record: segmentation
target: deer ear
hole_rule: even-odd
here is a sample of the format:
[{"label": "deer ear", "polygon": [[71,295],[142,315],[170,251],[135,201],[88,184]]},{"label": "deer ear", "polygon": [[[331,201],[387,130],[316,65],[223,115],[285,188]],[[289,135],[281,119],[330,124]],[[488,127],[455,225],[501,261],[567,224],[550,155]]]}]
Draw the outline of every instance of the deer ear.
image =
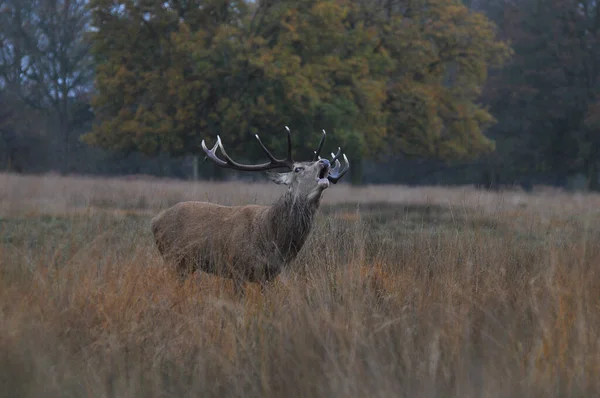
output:
[{"label": "deer ear", "polygon": [[291,181],[291,173],[288,172],[286,173],[266,172],[266,174],[269,179],[277,184],[289,185]]}]

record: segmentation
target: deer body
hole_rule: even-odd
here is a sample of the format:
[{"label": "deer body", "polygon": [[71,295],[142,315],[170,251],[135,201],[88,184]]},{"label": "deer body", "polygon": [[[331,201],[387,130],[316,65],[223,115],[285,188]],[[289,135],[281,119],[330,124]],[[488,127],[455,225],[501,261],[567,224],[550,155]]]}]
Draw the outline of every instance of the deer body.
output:
[{"label": "deer body", "polygon": [[[328,188],[330,182],[336,183],[346,171],[348,167],[341,171],[337,156],[332,154],[335,165],[332,169],[329,161],[317,155],[323,143],[324,135],[312,162],[295,162],[291,160],[291,140],[288,129],[288,159],[281,161],[276,159],[262,146],[271,160],[268,164],[248,166],[235,163],[226,155],[219,138],[213,150],[209,150],[202,144],[208,157],[220,166],[255,171],[284,166],[293,171],[285,173],[268,173],[273,182],[288,186],[287,191],[271,206],[248,205],[242,206],[227,206],[197,201],[181,202],[163,211],[152,220],[151,226],[158,250],[167,262],[175,265],[182,279],[197,270],[233,279],[236,292],[243,292],[243,282],[258,282],[263,287],[296,258],[311,230],[315,216],[320,204],[323,191]],[[227,161],[220,160],[215,153],[218,146]]]},{"label": "deer body", "polygon": [[[184,277],[197,270],[233,279],[238,282],[244,281],[265,283],[276,277],[286,265],[293,261],[304,244],[311,229],[320,200],[311,203],[294,201],[290,194],[286,194],[271,206],[246,205],[242,206],[225,206],[204,202],[182,202],[162,212],[152,220],[152,229],[160,252],[167,260],[176,264],[180,276]],[[281,223],[281,218],[287,222]]]}]

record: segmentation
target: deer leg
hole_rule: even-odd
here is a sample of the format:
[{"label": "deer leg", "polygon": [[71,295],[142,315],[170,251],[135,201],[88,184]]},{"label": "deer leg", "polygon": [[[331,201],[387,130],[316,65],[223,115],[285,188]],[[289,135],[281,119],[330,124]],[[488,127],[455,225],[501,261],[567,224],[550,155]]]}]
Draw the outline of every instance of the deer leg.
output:
[{"label": "deer leg", "polygon": [[195,271],[195,268],[187,259],[183,258],[185,259],[181,259],[177,265],[177,273],[180,283],[183,283],[189,276],[191,274]]},{"label": "deer leg", "polygon": [[245,293],[244,280],[239,278],[234,278],[233,281],[233,287],[234,295],[239,298],[243,298],[245,295]]},{"label": "deer leg", "polygon": [[259,279],[258,282],[260,286],[260,291],[261,295],[265,294],[267,289],[273,285],[273,281],[277,276],[280,272],[278,268],[273,269],[266,265],[264,272]]},{"label": "deer leg", "polygon": [[266,279],[259,281],[260,291],[261,295],[265,295],[268,289],[273,285],[272,281],[274,280],[272,279]]}]

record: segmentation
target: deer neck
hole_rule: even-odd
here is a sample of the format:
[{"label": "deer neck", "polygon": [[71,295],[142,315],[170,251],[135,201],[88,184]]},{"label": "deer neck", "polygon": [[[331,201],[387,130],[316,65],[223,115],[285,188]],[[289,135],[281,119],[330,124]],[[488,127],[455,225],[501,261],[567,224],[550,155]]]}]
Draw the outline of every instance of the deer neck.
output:
[{"label": "deer neck", "polygon": [[312,200],[307,197],[299,197],[288,191],[272,205],[268,212],[269,232],[270,240],[274,243],[282,258],[287,262],[294,259],[303,245],[312,227],[315,214],[319,208],[321,195]]}]

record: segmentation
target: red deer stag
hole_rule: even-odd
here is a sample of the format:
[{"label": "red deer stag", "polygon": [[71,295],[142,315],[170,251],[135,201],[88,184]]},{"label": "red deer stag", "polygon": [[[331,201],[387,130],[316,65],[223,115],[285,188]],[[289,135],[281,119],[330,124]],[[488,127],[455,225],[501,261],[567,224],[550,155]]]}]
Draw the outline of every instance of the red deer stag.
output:
[{"label": "red deer stag", "polygon": [[[294,260],[301,249],[310,231],[324,191],[332,183],[336,184],[349,169],[348,158],[343,154],[344,166],[338,161],[341,151],[340,147],[331,161],[319,157],[326,135],[324,131],[312,161],[296,162],[292,159],[292,142],[290,130],[287,126],[287,158],[283,160],[275,158],[256,134],[256,139],[270,162],[252,165],[239,164],[228,156],[218,135],[214,148],[208,150],[203,139],[202,147],[209,159],[221,167],[244,171],[262,171],[279,168],[284,168],[290,171],[281,173],[266,172],[275,183],[288,185],[286,192],[271,206],[248,205],[242,206],[227,206],[197,201],[181,202],[163,211],[153,219],[151,225],[157,247],[166,262],[175,265],[182,280],[195,271],[199,270],[234,280],[234,293],[244,295],[243,283],[247,281],[261,284],[261,290],[289,264]],[[217,147],[221,151],[223,159],[217,156]]]}]

